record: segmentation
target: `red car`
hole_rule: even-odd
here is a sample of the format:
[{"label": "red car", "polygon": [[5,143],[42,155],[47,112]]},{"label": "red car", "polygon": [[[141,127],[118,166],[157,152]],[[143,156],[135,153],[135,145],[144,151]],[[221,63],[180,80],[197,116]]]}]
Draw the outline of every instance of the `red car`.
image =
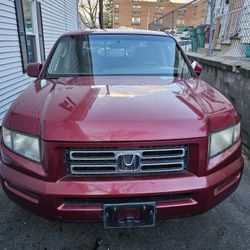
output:
[{"label": "red car", "polygon": [[38,78],[14,102],[5,117],[2,129],[0,171],[2,187],[10,199],[37,214],[51,220],[96,221],[103,221],[105,228],[124,227],[153,226],[157,218],[164,218],[195,215],[206,211],[221,202],[235,190],[241,179],[243,168],[243,160],[241,152],[240,119],[231,103],[214,88],[198,78],[196,73],[200,73],[199,65],[195,63],[191,64],[174,39],[165,33],[144,31],[111,31],[90,31],[66,34],[58,39],[45,64],[30,64],[27,69],[27,75]]}]

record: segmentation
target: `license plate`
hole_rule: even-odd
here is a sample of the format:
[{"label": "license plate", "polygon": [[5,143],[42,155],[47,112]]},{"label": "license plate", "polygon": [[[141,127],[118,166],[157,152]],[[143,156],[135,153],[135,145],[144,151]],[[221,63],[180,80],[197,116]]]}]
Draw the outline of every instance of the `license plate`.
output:
[{"label": "license plate", "polygon": [[104,228],[120,228],[143,227],[150,227],[155,226],[156,214],[155,202],[147,202],[145,203],[134,203],[112,204],[105,204],[104,207],[103,214],[104,224]]}]

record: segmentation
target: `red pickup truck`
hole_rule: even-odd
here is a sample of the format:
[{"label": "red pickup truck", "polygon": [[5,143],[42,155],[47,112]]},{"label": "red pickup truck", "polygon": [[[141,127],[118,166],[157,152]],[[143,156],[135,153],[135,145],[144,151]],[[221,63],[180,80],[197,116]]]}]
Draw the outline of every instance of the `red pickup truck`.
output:
[{"label": "red pickup truck", "polygon": [[28,65],[27,71],[28,75],[37,78],[14,102],[6,115],[2,125],[0,172],[2,187],[10,199],[37,214],[51,220],[103,221],[105,228],[128,227],[146,227],[155,225],[156,219],[198,214],[206,211],[221,202],[235,190],[240,181],[244,165],[241,150],[240,119],[229,100],[211,86],[198,78],[201,69],[197,63],[191,64],[175,40],[170,36],[160,32],[117,30],[95,30],[65,34],[58,39],[44,65],[38,63]]}]

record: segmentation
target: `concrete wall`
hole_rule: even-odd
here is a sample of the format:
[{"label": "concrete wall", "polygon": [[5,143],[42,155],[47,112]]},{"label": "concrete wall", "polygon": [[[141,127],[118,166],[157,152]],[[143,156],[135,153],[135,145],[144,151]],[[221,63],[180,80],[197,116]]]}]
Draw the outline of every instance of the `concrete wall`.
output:
[{"label": "concrete wall", "polygon": [[191,60],[195,60],[202,64],[203,68],[202,73],[200,77],[207,82],[212,85],[216,88],[227,97],[231,100],[234,106],[240,115],[241,117],[242,132],[244,144],[246,146],[246,150],[250,153],[250,63],[246,62],[231,60],[231,61],[224,58],[211,58],[195,53],[190,53],[189,51],[188,55]]}]

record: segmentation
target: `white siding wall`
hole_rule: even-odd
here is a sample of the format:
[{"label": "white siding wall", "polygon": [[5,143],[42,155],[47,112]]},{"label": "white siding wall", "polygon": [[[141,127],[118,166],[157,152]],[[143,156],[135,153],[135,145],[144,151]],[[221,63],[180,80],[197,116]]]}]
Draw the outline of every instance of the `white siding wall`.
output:
[{"label": "white siding wall", "polygon": [[42,0],[41,2],[42,12],[43,26],[45,46],[46,57],[47,56],[58,37],[64,33],[69,31],[73,31],[78,29],[78,16],[77,7],[78,0]]},{"label": "white siding wall", "polygon": [[[32,79],[22,72],[22,66],[18,35],[16,18],[14,0],[0,0],[0,126],[4,115],[13,101],[28,85],[32,83]],[[56,39],[62,34],[68,31],[77,30],[78,28],[77,0],[41,0],[42,13],[45,48],[46,56],[47,56]]]},{"label": "white siding wall", "polygon": [[[66,0],[66,8],[68,11],[66,12],[67,16],[66,14],[67,31],[76,30],[76,27],[78,27],[78,4],[78,0]],[[77,11],[74,10],[76,10],[77,8]]]},{"label": "white siding wall", "polygon": [[10,105],[17,96],[20,93],[31,83],[31,79],[24,75],[22,71],[22,66],[18,35],[17,28],[14,0],[1,0],[0,3],[0,126],[6,111]]}]

